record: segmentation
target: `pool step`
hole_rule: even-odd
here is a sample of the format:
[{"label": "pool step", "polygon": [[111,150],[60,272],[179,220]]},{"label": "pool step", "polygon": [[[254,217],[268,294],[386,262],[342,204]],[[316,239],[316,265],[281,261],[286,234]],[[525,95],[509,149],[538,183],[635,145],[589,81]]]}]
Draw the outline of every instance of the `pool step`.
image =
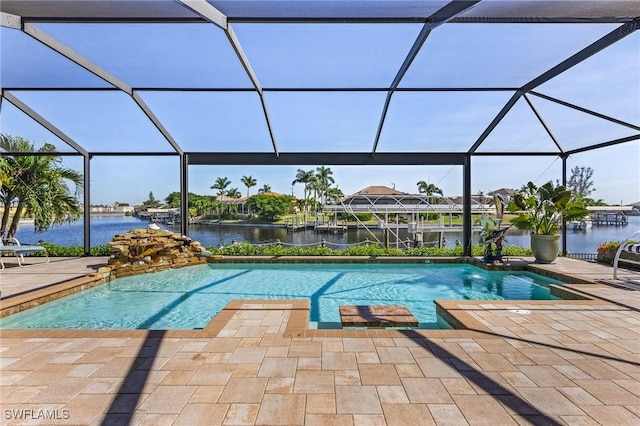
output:
[{"label": "pool step", "polygon": [[339,307],[342,325],[344,327],[418,327],[418,321],[405,306],[399,305],[343,305]]}]

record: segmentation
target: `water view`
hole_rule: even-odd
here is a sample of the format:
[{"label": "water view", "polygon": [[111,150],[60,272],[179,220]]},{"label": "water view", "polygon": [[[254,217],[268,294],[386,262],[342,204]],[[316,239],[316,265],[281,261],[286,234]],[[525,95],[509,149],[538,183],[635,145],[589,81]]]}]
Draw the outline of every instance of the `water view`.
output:
[{"label": "water view", "polygon": [[[278,241],[299,245],[318,243],[324,240],[330,243],[341,245],[353,244],[367,240],[376,240],[367,229],[349,230],[342,234],[319,234],[311,230],[296,232],[289,232],[285,229],[276,227],[201,225],[190,225],[189,236],[207,246],[231,245],[233,241],[245,241],[256,243]],[[636,230],[640,229],[640,216],[630,216],[628,226],[596,226],[584,231],[569,230],[567,236],[567,248],[570,253],[596,253],[599,244],[609,241],[622,241]],[[83,244],[83,219],[71,224],[53,228],[43,233],[35,233],[33,225],[28,223],[21,224],[17,232],[16,236],[23,244],[45,242],[66,246]],[[91,220],[91,246],[106,244],[117,234],[136,228],[144,228],[150,223],[135,217],[121,216],[93,216]],[[505,245],[529,246],[529,232],[511,228],[507,233]],[[455,232],[444,233],[446,246],[451,247],[462,240],[462,232]],[[438,241],[438,233],[425,233],[424,238],[425,243]],[[383,231],[379,229],[370,229],[379,240],[383,242]],[[406,229],[398,229],[399,239],[407,239],[409,236]],[[180,227],[160,224],[162,228],[179,232]],[[473,241],[477,241],[478,237],[474,232]]]}]

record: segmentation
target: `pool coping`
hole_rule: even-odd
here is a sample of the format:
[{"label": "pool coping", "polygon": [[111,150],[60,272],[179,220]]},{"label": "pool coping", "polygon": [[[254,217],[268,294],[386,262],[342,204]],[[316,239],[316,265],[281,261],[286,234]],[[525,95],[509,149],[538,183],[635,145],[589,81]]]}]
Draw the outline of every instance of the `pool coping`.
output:
[{"label": "pool coping", "polygon": [[[546,265],[533,264],[528,259],[516,258],[509,259],[503,264],[487,264],[480,258],[470,257],[373,257],[265,256],[254,257],[242,256],[227,256],[218,263],[376,263],[380,264],[399,263],[426,263],[442,264],[461,263],[470,264],[488,270],[505,270],[528,271],[567,282],[595,284],[587,277],[554,271]],[[52,285],[3,299],[0,315],[2,317],[109,282],[113,277],[108,273],[91,273],[83,277]],[[294,303],[285,335],[291,337],[386,337],[403,335],[401,330],[387,329],[308,329],[308,323],[310,304],[309,300],[287,300],[287,303]],[[486,331],[484,327],[460,309],[457,303],[462,303],[468,305],[468,301],[444,300],[434,300],[438,314],[455,329],[430,329],[410,328],[417,333],[432,336],[459,330],[471,330]],[[92,330],[70,329],[0,329],[0,337],[37,336],[67,336],[86,337],[90,336],[113,337],[148,335],[151,330]],[[243,303],[282,304],[283,300],[253,300],[249,302],[244,299],[232,301],[219,312],[203,329],[175,330],[163,330],[167,336],[180,337],[214,337],[219,332]],[[550,285],[556,296],[568,298],[573,302],[577,300],[594,300],[594,297],[582,291]],[[529,301],[505,301],[494,305],[515,305]],[[535,301],[541,303],[559,301]]]}]

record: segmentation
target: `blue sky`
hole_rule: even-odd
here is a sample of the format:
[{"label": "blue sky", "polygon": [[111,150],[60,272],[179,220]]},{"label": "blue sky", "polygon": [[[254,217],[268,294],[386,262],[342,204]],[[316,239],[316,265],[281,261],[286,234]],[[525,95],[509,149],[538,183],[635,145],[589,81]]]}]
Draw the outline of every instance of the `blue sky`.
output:
[{"label": "blue sky", "polygon": [[[366,25],[233,24],[234,30],[263,88],[327,87],[388,87],[420,30],[420,24]],[[117,24],[40,24],[39,27],[133,87],[210,87],[250,89],[251,83],[221,30],[210,24],[143,24],[126,26]],[[619,25],[481,25],[449,24],[433,30],[399,87],[518,87],[604,35]],[[385,97],[385,92],[313,92],[265,91],[265,98],[279,151],[368,152],[372,148]],[[379,152],[465,152],[510,97],[511,91],[490,92],[396,92],[392,98],[378,147]],[[250,91],[206,92],[140,91],[142,98],[185,151],[268,152],[272,149],[258,95]],[[90,151],[171,152],[171,147],[127,94],[115,91],[37,91],[13,90],[13,94]],[[635,33],[535,89],[539,92],[640,126],[640,34]],[[178,157],[95,157],[91,162],[92,204],[111,204],[116,201],[139,204],[152,192],[160,199],[179,188]],[[108,87],[106,83],[20,32],[2,27],[0,74],[1,87]],[[640,142],[636,141],[569,157],[567,165],[593,167],[596,192],[592,195],[609,203],[640,202]],[[347,194],[371,185],[384,185],[415,193],[419,179],[437,184],[447,196],[462,194],[462,168],[458,166],[366,167],[331,167],[337,185]],[[504,187],[516,188],[530,180],[538,184],[561,178],[561,161],[556,157],[474,157],[472,161],[472,190],[485,192]],[[530,99],[565,150],[631,135],[638,132],[530,95]],[[217,177],[228,177],[244,196],[246,189],[239,179],[251,174],[258,182],[252,193],[266,183],[276,192],[290,193],[297,169],[314,170],[316,166],[190,166],[189,191],[201,194],[214,194],[210,187]],[[478,151],[551,151],[556,148],[524,99],[520,100],[480,147]],[[5,100],[0,111],[0,132],[27,137],[38,146],[50,141],[62,152],[71,152],[70,148]],[[64,157],[64,165],[82,170],[82,158]],[[302,196],[302,186],[293,186],[294,195]]]}]

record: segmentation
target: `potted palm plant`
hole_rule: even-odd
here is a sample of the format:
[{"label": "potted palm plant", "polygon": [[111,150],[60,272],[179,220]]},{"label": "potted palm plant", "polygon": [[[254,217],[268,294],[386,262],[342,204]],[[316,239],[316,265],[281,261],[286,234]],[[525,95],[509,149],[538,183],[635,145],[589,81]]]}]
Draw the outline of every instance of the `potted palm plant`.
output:
[{"label": "potted palm plant", "polygon": [[587,216],[588,212],[581,201],[572,199],[571,191],[560,185],[556,186],[550,181],[539,187],[529,181],[520,191],[514,194],[507,208],[509,212],[519,214],[510,221],[517,228],[531,231],[531,248],[536,261],[540,263],[551,263],[556,259],[559,249],[559,234],[560,224],[563,219],[568,221],[581,219]]}]

